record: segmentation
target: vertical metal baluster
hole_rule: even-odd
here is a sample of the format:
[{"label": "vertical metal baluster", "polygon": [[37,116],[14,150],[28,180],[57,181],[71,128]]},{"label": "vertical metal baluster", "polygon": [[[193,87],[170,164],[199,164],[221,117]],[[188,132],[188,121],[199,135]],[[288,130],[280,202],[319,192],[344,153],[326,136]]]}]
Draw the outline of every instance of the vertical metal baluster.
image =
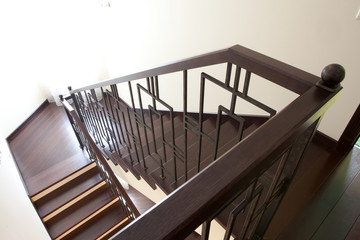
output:
[{"label": "vertical metal baluster", "polygon": [[240,142],[242,140],[244,129],[245,124],[242,120],[242,123],[241,121],[238,129],[238,142]]},{"label": "vertical metal baluster", "polygon": [[216,160],[217,156],[219,141],[220,137],[220,133],[222,117],[222,111],[220,106],[219,105],[218,109],[216,125],[216,134],[214,148],[214,156],[213,160]]},{"label": "vertical metal baluster", "polygon": [[209,220],[205,221],[202,225],[202,229],[201,240],[208,240],[209,238],[211,224],[211,220]]},{"label": "vertical metal baluster", "polygon": [[[146,166],[144,154],[141,140],[139,128],[138,123],[136,119],[136,112],[135,105],[132,88],[131,83],[132,82],[128,82],[129,89],[131,98],[132,105],[134,113],[136,129],[138,134],[138,139],[140,147],[140,150],[142,157],[145,170],[147,168]],[[139,164],[140,162],[140,160],[137,149],[137,144],[134,138],[134,145],[136,150],[136,154],[138,159]],[[132,127],[131,120],[130,119],[130,124],[132,131],[133,137],[135,136],[133,133],[133,129]],[[128,111],[129,116],[129,120],[130,118],[130,114]]]},{"label": "vertical metal baluster", "polygon": [[185,167],[184,171],[185,183],[188,179],[188,151],[187,147],[188,143],[187,134],[187,118],[186,120],[187,112],[187,83],[188,79],[187,70],[184,70],[183,73],[183,117],[184,135],[184,169]]},{"label": "vertical metal baluster", "polygon": [[135,112],[135,104],[133,94],[131,82],[128,82],[129,91],[130,93],[131,101],[134,112]]},{"label": "vertical metal baluster", "polygon": [[201,155],[202,145],[202,124],[203,116],[204,100],[205,82],[205,78],[202,72],[201,76],[201,80],[200,95],[199,114],[199,135],[198,139],[199,143],[198,156],[197,168],[197,172],[201,171],[200,170]]},{"label": "vertical metal baluster", "polygon": [[[131,143],[129,135],[130,135],[128,129],[126,122],[126,120],[125,113],[121,110],[120,109],[121,113],[123,120],[125,131],[127,138],[128,142],[127,147],[128,152],[131,163],[133,164],[133,160],[131,152],[132,146],[131,148]],[[117,109],[116,107],[117,116],[119,120],[119,123],[121,129],[121,123],[119,115],[119,110],[120,108],[119,105]],[[125,139],[124,137],[124,142],[126,142]]]},{"label": "vertical metal baluster", "polygon": [[[110,121],[112,127],[112,131],[114,132],[115,141],[120,155],[120,145],[122,145],[123,139],[122,141],[121,135],[119,132],[118,125],[116,120],[116,116],[114,110],[114,103],[115,105],[116,101],[110,93],[107,93],[108,103],[109,107],[108,105],[107,108],[110,109],[111,117],[109,115],[109,119],[113,119],[111,120]],[[116,129],[116,133],[115,131]],[[115,103],[114,102],[115,100]]]},{"label": "vertical metal baluster", "polygon": [[104,147],[106,147],[105,146],[102,141],[102,138],[104,135],[102,131],[97,112],[95,108],[94,103],[91,96],[91,93],[85,93],[88,95],[86,95],[88,103],[89,108],[91,111],[91,115],[94,122],[96,126],[99,138],[100,138],[101,146]]},{"label": "vertical metal baluster", "polygon": [[158,76],[155,76],[155,94],[157,99],[161,98],[160,97],[159,92],[159,87]]},{"label": "vertical metal baluster", "polygon": [[118,143],[116,137],[113,124],[112,121],[113,116],[114,118],[112,111],[111,112],[108,105],[108,101],[109,101],[109,105],[111,105],[110,98],[110,96],[104,94],[103,87],[100,87],[101,90],[105,105],[104,112],[106,112],[105,117],[106,122],[108,126],[109,132],[110,137],[113,145],[114,150],[120,154],[120,151],[118,147]]},{"label": "vertical metal baluster", "polygon": [[177,181],[177,168],[176,163],[177,161],[175,145],[175,136],[174,119],[173,110],[171,107],[170,112],[171,127],[172,137],[172,143],[173,147],[172,145],[173,150],[172,148],[174,163],[174,180]]},{"label": "vertical metal baluster", "polygon": [[97,112],[95,103],[94,103],[90,93],[88,93],[87,98],[88,98],[88,102],[91,110],[92,110],[93,121],[94,121],[96,125],[98,130],[98,134],[100,139],[101,147],[104,148],[105,146],[103,142],[103,140],[104,134],[102,130],[103,130],[100,122],[98,112]]},{"label": "vertical metal baluster", "polygon": [[[163,146],[163,152],[165,161],[166,163],[166,149],[165,142],[164,127],[163,118],[161,114],[160,116],[160,120],[161,130]],[[165,178],[164,171],[163,162],[161,156],[160,158],[160,162],[161,172],[161,176],[159,176],[163,179]]]},{"label": "vertical metal baluster", "polygon": [[105,137],[109,147],[110,152],[114,151],[113,150],[111,146],[111,136],[109,136],[109,130],[107,129],[110,129],[109,126],[106,116],[105,110],[103,106],[99,106],[100,103],[96,102],[98,103],[96,103],[99,110],[100,120],[101,124],[102,123],[104,134],[105,132]]},{"label": "vertical metal baluster", "polygon": [[241,68],[237,66],[236,69],[235,77],[234,82],[234,87],[232,89],[232,96],[230,110],[231,113],[234,114],[236,102],[237,97],[235,93],[238,91],[239,81],[241,72]]},{"label": "vertical metal baluster", "polygon": [[141,93],[139,85],[140,86],[138,83],[137,87],[138,93],[139,103],[141,114],[142,121],[144,134],[145,138],[146,145],[146,149],[149,156],[150,154],[149,142],[148,139],[147,132],[145,118],[143,107]]},{"label": "vertical metal baluster", "polygon": [[151,82],[151,87],[152,91],[150,92],[152,96],[152,100],[154,109],[157,110],[156,103],[156,96],[154,82],[154,77],[152,77],[150,78]]},{"label": "vertical metal baluster", "polygon": [[[156,138],[155,133],[154,125],[153,120],[153,111],[151,107],[149,106],[150,119],[151,129],[152,136],[154,148],[154,152],[157,153],[158,153],[157,150]],[[161,119],[161,116],[160,117]]]},{"label": "vertical metal baluster", "polygon": [[96,94],[95,89],[90,89],[91,93],[90,98],[94,99],[93,105],[96,112],[98,121],[102,135],[105,139],[109,147],[111,152],[112,152],[112,150],[110,142],[110,138],[107,131],[106,126],[106,124],[104,118],[103,108],[99,102]]},{"label": "vertical metal baluster", "polygon": [[[111,86],[111,92],[112,94],[107,93],[111,98],[110,97],[109,101],[113,116],[115,120],[115,124],[120,145],[123,145],[123,142],[125,145],[125,141],[124,134],[121,124],[121,121],[117,112],[118,121],[116,121],[116,116],[114,113],[114,107],[116,111],[117,110],[115,106],[115,105],[119,108],[120,108],[119,103],[120,102],[118,102],[120,98],[119,97],[116,84],[112,85]],[[113,105],[110,100],[112,98],[114,102]],[[119,130],[120,128],[120,132]]]},{"label": "vertical metal baluster", "polygon": [[226,75],[225,80],[225,86],[228,87],[229,87],[231,76],[232,67],[232,63],[228,62],[227,65]]},{"label": "vertical metal baluster", "polygon": [[97,123],[95,119],[95,114],[92,108],[92,105],[90,101],[86,91],[84,91],[84,94],[86,98],[88,105],[89,112],[89,116],[93,125],[94,129],[98,139],[98,143],[99,143],[101,147],[104,147],[104,145],[101,138],[100,133],[98,128]]},{"label": "vertical metal baluster", "polygon": [[140,163],[140,159],[139,157],[137,145],[134,132],[131,120],[131,117],[129,108],[127,106],[126,111],[127,109],[127,114],[130,127],[131,135],[132,136],[133,144],[135,151],[138,163]]},{"label": "vertical metal baluster", "polygon": [[243,94],[244,96],[248,96],[248,92],[251,75],[251,72],[247,70],[246,72],[244,84],[243,90]]}]

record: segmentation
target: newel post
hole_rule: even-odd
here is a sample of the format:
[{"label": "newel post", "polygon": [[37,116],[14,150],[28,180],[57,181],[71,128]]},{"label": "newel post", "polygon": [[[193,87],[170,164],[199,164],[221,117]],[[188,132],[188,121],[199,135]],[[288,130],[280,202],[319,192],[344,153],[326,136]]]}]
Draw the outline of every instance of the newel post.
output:
[{"label": "newel post", "polygon": [[321,75],[321,79],[316,85],[319,87],[331,92],[335,92],[342,88],[340,84],[343,80],[345,77],[345,71],[344,67],[338,64],[332,64],[328,65],[322,70]]}]

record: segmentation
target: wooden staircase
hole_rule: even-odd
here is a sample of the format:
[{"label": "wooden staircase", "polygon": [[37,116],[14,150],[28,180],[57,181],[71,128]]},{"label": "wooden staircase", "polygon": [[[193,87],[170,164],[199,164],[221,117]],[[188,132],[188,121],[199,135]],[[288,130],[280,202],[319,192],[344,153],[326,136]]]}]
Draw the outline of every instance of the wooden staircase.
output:
[{"label": "wooden staircase", "polygon": [[114,196],[105,180],[101,175],[95,162],[90,163],[65,177],[61,180],[30,197],[52,239],[107,239],[115,233],[127,225],[131,221],[125,211],[118,197]]},{"label": "wooden staircase", "polygon": [[[137,155],[141,154],[138,146],[138,153],[135,152],[135,145],[129,155],[128,149],[122,145],[118,151],[111,150],[108,144],[101,148],[113,163],[122,167],[125,172],[129,171],[140,180],[140,176],[154,189],[158,186],[167,194],[169,194],[184,183],[186,182],[185,171],[185,162],[175,155],[185,150],[184,117],[183,113],[173,113],[173,121],[170,117],[170,113],[166,111],[161,111],[161,117],[157,114],[150,115],[149,111],[144,111],[145,124],[152,127],[150,129],[139,126],[139,131],[134,131],[134,135],[140,136],[144,158],[137,161]],[[230,149],[239,142],[239,125],[241,124],[229,116],[223,115],[221,120],[219,133],[216,132],[217,115],[213,114],[204,114],[202,130],[206,135],[202,137],[201,152],[200,162],[198,162],[199,146],[199,135],[189,130],[187,132],[187,180],[194,176],[200,171],[210,165],[214,160],[215,139],[217,134],[219,134],[219,142],[216,156],[219,157]],[[263,116],[241,116],[245,121],[241,139],[243,139],[248,136],[270,118]],[[162,142],[171,142],[174,137],[174,142],[178,151],[174,154],[171,148]],[[198,114],[192,113],[190,116],[194,122],[198,121]],[[135,117],[131,117],[131,124],[135,130],[136,123]],[[123,128],[130,125],[128,120],[120,124]],[[175,166],[177,175],[175,177]]]}]

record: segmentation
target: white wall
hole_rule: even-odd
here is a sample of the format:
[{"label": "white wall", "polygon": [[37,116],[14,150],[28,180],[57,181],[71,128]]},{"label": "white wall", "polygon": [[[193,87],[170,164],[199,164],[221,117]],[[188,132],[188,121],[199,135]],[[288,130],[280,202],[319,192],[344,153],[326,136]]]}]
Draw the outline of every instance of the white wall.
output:
[{"label": "white wall", "polygon": [[106,53],[110,76],[114,77],[138,71],[177,60],[239,44],[280,60],[319,76],[323,68],[329,63],[341,63],[346,69],[347,73],[342,96],[329,111],[319,129],[333,138],[338,139],[360,101],[358,91],[360,87],[358,80],[360,76],[358,65],[360,34],[360,21],[355,20],[355,16],[360,6],[360,2],[354,0],[344,1],[340,0],[296,1],[276,0],[272,1],[262,0],[255,1],[249,0],[233,0],[217,1],[199,0],[169,1],[163,0],[147,1],[143,0],[127,1],[111,0],[111,8],[103,9],[104,15],[103,29],[108,49]]},{"label": "white wall", "polygon": [[0,233],[0,239],[14,240],[23,239],[36,239],[41,240],[50,239],[49,236],[26,193],[17,171],[13,160],[10,155],[10,153],[4,138],[0,135],[0,187]]},{"label": "white wall", "polygon": [[72,1],[68,0],[62,1],[54,1],[36,0],[32,1],[21,0],[17,1],[0,1],[0,27],[1,31],[0,46],[0,74],[1,84],[0,105],[1,109],[0,132],[6,137],[12,132],[39,107],[42,102],[53,95],[57,96],[62,93],[67,93],[67,86],[71,85],[75,87],[91,82],[108,78],[106,63],[101,48],[100,37],[97,25],[97,18],[98,6],[96,0],[89,1],[83,0]]}]

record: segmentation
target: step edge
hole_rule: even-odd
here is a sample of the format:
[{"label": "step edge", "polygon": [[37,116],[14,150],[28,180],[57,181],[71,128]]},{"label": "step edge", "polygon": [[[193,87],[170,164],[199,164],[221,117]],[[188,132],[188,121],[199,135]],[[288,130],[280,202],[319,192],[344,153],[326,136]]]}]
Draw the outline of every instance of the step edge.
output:
[{"label": "step edge", "polygon": [[55,209],[51,212],[42,218],[42,221],[45,223],[62,212],[66,210],[74,205],[78,202],[85,198],[91,194],[98,190],[102,187],[106,185],[106,182],[103,180],[89,188],[78,195],[74,198],[62,205]]},{"label": "step edge", "polygon": [[107,236],[108,235],[113,231],[119,228],[127,222],[129,221],[130,223],[131,219],[129,217],[125,217],[125,218],[116,224],[105,232],[95,239],[98,240],[108,239]]},{"label": "step edge", "polygon": [[70,234],[78,228],[82,226],[92,219],[93,218],[97,216],[113,205],[120,200],[117,197],[115,198],[104,205],[97,210],[92,213],[74,225],[58,236],[53,239],[58,240],[65,238],[68,235]]},{"label": "step edge", "polygon": [[78,170],[69,175],[55,183],[43,190],[36,194],[31,197],[31,201],[34,202],[35,202],[58,189],[62,186],[74,179],[81,176],[82,175],[88,171],[89,171],[97,166],[95,162],[91,162]]}]

